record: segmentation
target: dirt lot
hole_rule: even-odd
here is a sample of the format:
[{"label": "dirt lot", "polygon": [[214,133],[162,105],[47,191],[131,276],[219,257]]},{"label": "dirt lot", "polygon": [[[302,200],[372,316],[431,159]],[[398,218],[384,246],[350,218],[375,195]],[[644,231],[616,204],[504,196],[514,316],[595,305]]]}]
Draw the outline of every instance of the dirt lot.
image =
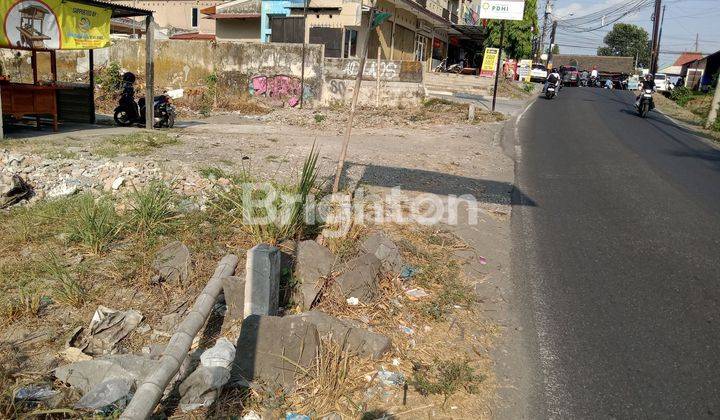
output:
[{"label": "dirt lot", "polygon": [[[108,128],[14,140],[4,143],[6,167],[48,187],[28,205],[22,203],[0,213],[0,289],[2,293],[0,383],[3,390],[0,413],[3,418],[52,412],[59,416],[75,417],[76,392],[54,382],[62,397],[38,405],[13,401],[13,392],[29,384],[53,384],[52,369],[67,362],[60,354],[74,329],[87,325],[99,304],[119,310],[138,309],[149,328],[133,331],[119,343],[119,351],[139,353],[150,344],[163,344],[168,337],[157,334],[164,316],[180,302],[194,299],[223,255],[230,252],[240,255],[260,240],[315,239],[322,226],[304,226],[290,232],[290,237],[260,237],[219,204],[233,185],[251,178],[293,188],[313,145],[319,153],[316,193],[323,195],[332,183],[345,118],[342,110],[283,110],[255,116],[218,115],[181,125],[165,133],[147,133],[142,130]],[[501,328],[483,317],[483,304],[474,290],[490,276],[503,277],[508,269],[506,244],[513,177],[512,162],[503,154],[499,142],[502,116],[478,112],[478,120],[467,123],[467,106],[435,101],[423,107],[397,110],[361,110],[351,143],[342,187],[347,192],[362,187],[379,201],[398,185],[409,198],[428,193],[444,197],[470,194],[478,198],[480,227],[462,218],[454,225],[421,226],[417,224],[355,225],[346,237],[326,241],[328,246],[343,262],[357,254],[356,244],[372,230],[387,231],[419,273],[408,284],[428,291],[428,299],[409,301],[397,279],[382,279],[383,295],[375,305],[352,306],[328,296],[317,308],[338,317],[364,322],[393,339],[393,351],[380,361],[348,359],[352,367],[343,383],[325,382],[321,371],[298,394],[281,396],[227,389],[207,416],[239,415],[253,409],[272,419],[289,410],[311,414],[314,419],[334,411],[346,418],[418,418],[491,418],[496,386],[490,354]],[[174,239],[187,244],[192,256],[192,274],[184,284],[151,282],[154,254]],[[402,373],[408,386],[377,391],[373,377],[383,369]],[[196,344],[202,348],[233,329],[225,325]],[[60,180],[75,189],[52,200],[43,196],[57,190]],[[172,404],[163,406],[166,415],[185,416]],[[34,171],[49,179],[31,178]],[[285,313],[299,310],[290,304]]]}]

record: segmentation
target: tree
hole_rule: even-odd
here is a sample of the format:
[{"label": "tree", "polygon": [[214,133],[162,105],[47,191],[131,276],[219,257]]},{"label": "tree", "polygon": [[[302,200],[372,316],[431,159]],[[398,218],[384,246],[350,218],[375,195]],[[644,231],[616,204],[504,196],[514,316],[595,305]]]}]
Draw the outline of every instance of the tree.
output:
[{"label": "tree", "polygon": [[554,45],[552,49],[552,54],[556,55],[560,54],[560,49],[558,45]]},{"label": "tree", "polygon": [[598,47],[597,54],[603,56],[616,56],[637,57],[637,62],[639,67],[649,67],[650,63],[650,42],[648,33],[641,27],[636,25],[623,23],[619,23],[614,25],[611,31],[607,33],[603,41],[606,46]]},{"label": "tree", "polygon": [[[507,57],[516,58],[529,58],[532,52],[532,40],[534,35],[537,35],[538,29],[537,6],[537,0],[525,0],[524,17],[522,21],[505,21],[505,36],[503,50]],[[499,47],[501,23],[501,21],[494,20],[488,22],[483,43],[483,49],[489,47]]]}]

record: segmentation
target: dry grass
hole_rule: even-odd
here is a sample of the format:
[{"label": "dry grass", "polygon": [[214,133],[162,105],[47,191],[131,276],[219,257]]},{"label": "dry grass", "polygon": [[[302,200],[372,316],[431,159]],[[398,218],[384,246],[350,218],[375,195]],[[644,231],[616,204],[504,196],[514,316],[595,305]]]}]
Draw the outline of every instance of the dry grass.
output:
[{"label": "dry grass", "polygon": [[720,141],[720,132],[717,131],[707,130],[703,127],[706,118],[695,113],[703,107],[704,99],[698,98],[691,100],[688,104],[688,108],[683,108],[673,101],[661,95],[655,95],[655,104],[658,110],[664,114],[680,122],[689,130],[694,134],[716,141]]}]

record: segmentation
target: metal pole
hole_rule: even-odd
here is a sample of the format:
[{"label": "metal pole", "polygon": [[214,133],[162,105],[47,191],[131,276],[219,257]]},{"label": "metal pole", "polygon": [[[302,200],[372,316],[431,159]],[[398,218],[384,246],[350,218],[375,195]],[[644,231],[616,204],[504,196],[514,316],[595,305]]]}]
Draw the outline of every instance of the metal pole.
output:
[{"label": "metal pole", "polygon": [[557,25],[557,21],[553,21],[552,29],[551,32],[550,41],[548,49],[548,53],[546,63],[546,67],[547,67],[551,64],[553,56],[552,50],[555,39]]},{"label": "metal pole", "polygon": [[303,36],[302,55],[301,74],[300,97],[299,108],[302,109],[304,102],[304,88],[305,74],[306,52],[306,44],[305,29],[307,26],[307,14],[308,0],[304,0],[303,15]]},{"label": "metal pole", "polygon": [[89,122],[94,125],[96,121],[95,110],[95,86],[94,63],[94,50],[90,49],[88,53],[88,58],[89,62],[88,64],[89,74],[90,102],[89,106],[90,114],[90,118]]},{"label": "metal pole", "polygon": [[359,68],[356,77],[349,117],[346,126],[344,139],[340,155],[337,166],[333,187],[333,193],[337,193],[339,189],[340,179],[343,170],[350,138],[352,126],[362,80],[367,53],[369,39],[375,14],[375,9],[373,8],[370,13],[369,20],[365,37],[360,54]]},{"label": "metal pole", "polygon": [[493,93],[492,105],[491,109],[493,113],[495,111],[496,103],[497,89],[500,70],[500,63],[502,59],[502,51],[504,40],[505,22],[503,19],[501,22],[500,43],[496,65],[495,77]]},{"label": "metal pole", "polygon": [[381,48],[379,44],[377,53],[376,74],[376,108],[379,108],[380,104],[380,90],[381,72],[380,68],[381,62]]},{"label": "metal pole", "polygon": [[154,27],[153,15],[146,16],[146,94],[145,98],[146,114],[146,129],[154,129]]},{"label": "metal pole", "polygon": [[542,30],[538,45],[536,51],[537,56],[535,56],[536,61],[539,61],[539,56],[541,55],[544,48],[545,36],[549,19],[549,16],[551,12],[551,0],[546,0],[545,11],[543,21]]}]

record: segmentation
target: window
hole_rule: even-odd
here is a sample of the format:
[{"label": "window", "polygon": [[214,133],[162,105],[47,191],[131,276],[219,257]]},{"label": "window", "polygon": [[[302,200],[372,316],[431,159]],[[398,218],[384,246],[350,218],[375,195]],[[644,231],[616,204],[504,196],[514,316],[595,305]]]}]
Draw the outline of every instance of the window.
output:
[{"label": "window", "polygon": [[198,8],[193,7],[191,13],[191,27],[193,28],[197,28],[198,26],[199,12]]},{"label": "window", "polygon": [[358,31],[353,29],[346,28],[345,32],[344,41],[344,49],[343,58],[351,58],[356,57],[357,53],[357,45]]},{"label": "window", "polygon": [[415,61],[426,61],[426,56],[428,41],[428,37],[418,34],[417,34],[415,38]]}]

